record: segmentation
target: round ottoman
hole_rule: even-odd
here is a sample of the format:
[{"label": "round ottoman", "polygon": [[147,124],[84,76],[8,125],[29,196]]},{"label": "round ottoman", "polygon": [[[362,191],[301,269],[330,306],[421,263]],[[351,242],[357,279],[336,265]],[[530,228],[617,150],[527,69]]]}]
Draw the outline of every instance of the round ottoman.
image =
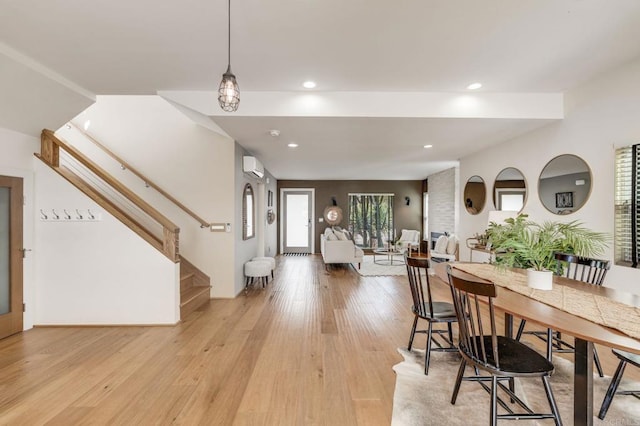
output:
[{"label": "round ottoman", "polygon": [[270,263],[271,273],[271,277],[274,278],[274,271],[276,267],[276,262],[274,258],[272,257],[255,257],[251,260],[254,261],[266,261]]},{"label": "round ottoman", "polygon": [[244,266],[244,273],[246,278],[245,289],[248,287],[249,283],[253,284],[254,278],[261,278],[263,288],[265,287],[265,283],[268,282],[268,278],[271,271],[271,266],[270,262],[261,260],[252,261],[246,262]]}]

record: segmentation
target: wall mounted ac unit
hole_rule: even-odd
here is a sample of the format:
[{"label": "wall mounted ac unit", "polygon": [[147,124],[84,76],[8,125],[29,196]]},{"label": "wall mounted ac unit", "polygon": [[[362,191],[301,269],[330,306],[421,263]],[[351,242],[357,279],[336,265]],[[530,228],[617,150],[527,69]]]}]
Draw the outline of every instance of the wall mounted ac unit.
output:
[{"label": "wall mounted ac unit", "polygon": [[254,157],[250,156],[243,156],[243,171],[252,175],[261,179],[264,175],[264,168],[262,164]]}]

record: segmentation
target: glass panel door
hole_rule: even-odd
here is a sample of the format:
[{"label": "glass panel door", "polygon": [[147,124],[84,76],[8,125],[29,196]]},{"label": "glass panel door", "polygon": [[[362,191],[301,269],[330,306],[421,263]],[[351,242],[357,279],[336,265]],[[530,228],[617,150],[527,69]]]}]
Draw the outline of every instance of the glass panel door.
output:
[{"label": "glass panel door", "polygon": [[309,190],[302,191],[298,190],[283,190],[283,221],[283,239],[284,243],[283,248],[283,253],[312,253],[312,202],[313,192]]},{"label": "glass panel door", "polygon": [[23,224],[22,220],[23,200],[23,184],[21,178],[0,176],[0,339],[22,331],[23,321],[22,296],[23,292],[22,251],[22,240]]}]

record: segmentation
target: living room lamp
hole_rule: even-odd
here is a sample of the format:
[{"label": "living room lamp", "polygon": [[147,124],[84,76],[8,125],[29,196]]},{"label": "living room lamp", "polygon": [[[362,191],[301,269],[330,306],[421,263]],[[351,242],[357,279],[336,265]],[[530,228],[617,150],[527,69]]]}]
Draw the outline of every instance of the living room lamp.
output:
[{"label": "living room lamp", "polygon": [[228,68],[224,74],[218,90],[218,97],[219,103],[222,109],[227,112],[235,112],[238,108],[240,100],[240,96],[239,87],[234,74],[232,73],[230,65],[230,0],[228,2]]}]

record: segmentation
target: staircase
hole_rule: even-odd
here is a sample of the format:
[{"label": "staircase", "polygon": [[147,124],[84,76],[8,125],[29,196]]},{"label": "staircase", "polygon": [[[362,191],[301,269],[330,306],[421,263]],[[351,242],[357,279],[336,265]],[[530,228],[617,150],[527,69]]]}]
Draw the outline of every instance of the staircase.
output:
[{"label": "staircase", "polygon": [[[44,129],[42,133],[41,142],[41,152],[34,155],[124,224],[175,263],[180,263],[180,317],[183,321],[186,316],[209,302],[211,285],[210,278],[179,254],[179,229],[176,225],[99,166],[76,149],[57,137],[52,131]],[[101,185],[95,185],[96,177],[119,196],[107,195]],[[208,229],[209,224],[197,217],[202,229]],[[166,197],[174,201],[162,191],[158,189]],[[140,175],[146,183],[147,179]],[[184,208],[180,203],[179,207]]]},{"label": "staircase", "polygon": [[182,257],[180,271],[180,312],[181,320],[184,320],[188,315],[209,302],[211,285],[209,277],[183,258]]}]

